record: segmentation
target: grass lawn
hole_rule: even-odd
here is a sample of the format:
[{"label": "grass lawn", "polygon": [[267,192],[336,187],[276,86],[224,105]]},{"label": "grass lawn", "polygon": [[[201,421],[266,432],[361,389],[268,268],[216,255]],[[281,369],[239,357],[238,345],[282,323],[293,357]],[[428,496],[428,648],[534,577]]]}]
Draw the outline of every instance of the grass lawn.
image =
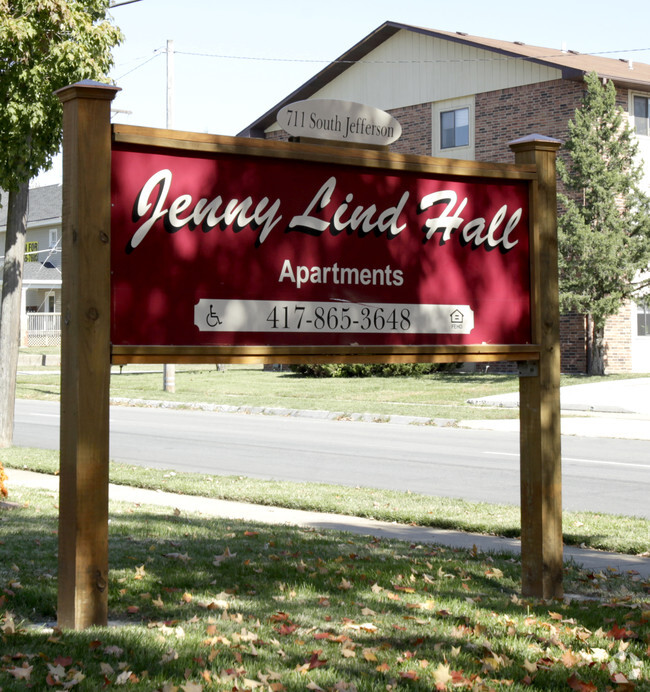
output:
[{"label": "grass lawn", "polygon": [[[321,483],[297,483],[262,480],[237,476],[220,476],[174,472],[111,462],[110,479],[113,483],[178,493],[296,509],[345,514],[387,521],[513,537],[520,536],[520,510],[518,506],[470,502],[453,498],[427,496],[414,493],[356,487],[335,486]],[[650,521],[646,519],[585,512],[565,512],[563,516],[563,537],[566,544],[632,554],[650,553]],[[11,480],[11,468],[20,468],[56,475],[59,466],[58,451],[17,448],[0,449],[0,458]]]},{"label": "grass lawn", "polygon": [[[382,415],[403,415],[454,420],[473,419],[518,418],[518,410],[467,405],[467,399],[518,391],[518,378],[513,375],[440,373],[418,377],[326,378],[320,379],[308,378],[289,372],[264,371],[262,366],[227,366],[222,372],[213,367],[176,366],[176,393],[162,392],[162,370],[160,366],[129,366],[120,373],[115,367],[111,379],[111,396],[120,398],[246,406],[335,411],[342,414],[367,413]],[[36,374],[18,374],[17,397],[58,400],[60,392],[60,376],[51,370],[43,369]],[[585,376],[567,376],[562,377],[562,386],[586,382]],[[588,379],[591,383],[605,378],[611,380],[614,376]]]},{"label": "grass lawn", "polygon": [[520,598],[520,565],[518,559],[282,526],[269,526],[180,514],[172,509],[112,503],[110,529],[109,618],[120,625],[77,632],[53,629],[56,605],[57,496],[53,493],[18,489],[11,496],[15,509],[0,509],[0,689],[4,691],[58,688],[94,691],[114,686],[132,690],[197,692],[203,690],[319,691],[542,690],[623,691],[650,689],[650,583],[617,573],[595,574],[569,569],[565,574],[566,600],[543,603]]}]

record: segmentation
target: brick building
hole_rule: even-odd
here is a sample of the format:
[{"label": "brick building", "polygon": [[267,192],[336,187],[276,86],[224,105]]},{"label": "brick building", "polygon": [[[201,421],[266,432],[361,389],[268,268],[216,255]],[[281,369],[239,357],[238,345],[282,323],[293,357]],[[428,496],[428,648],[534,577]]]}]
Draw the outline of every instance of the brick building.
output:
[{"label": "brick building", "polygon": [[[402,125],[402,137],[389,147],[393,152],[482,161],[514,162],[508,142],[535,133],[563,140],[567,137],[569,121],[584,97],[584,75],[593,71],[616,84],[618,103],[628,115],[637,137],[646,172],[645,183],[650,191],[650,65],[553,49],[386,22],[240,132],[244,136],[286,140],[288,136],[275,121],[280,108],[293,102],[313,98],[340,99],[368,104],[390,112]],[[650,300],[646,303],[626,305],[606,326],[606,372],[650,372]],[[562,368],[564,372],[586,372],[586,316],[571,314],[561,316]]]}]

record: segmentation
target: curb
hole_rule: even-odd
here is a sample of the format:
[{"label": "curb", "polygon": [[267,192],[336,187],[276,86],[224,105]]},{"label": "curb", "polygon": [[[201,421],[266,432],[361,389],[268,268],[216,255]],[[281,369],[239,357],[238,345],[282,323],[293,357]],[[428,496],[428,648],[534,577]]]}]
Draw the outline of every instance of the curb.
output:
[{"label": "curb", "polygon": [[432,418],[400,415],[387,415],[367,413],[350,413],[341,411],[307,410],[273,407],[235,406],[194,402],[174,402],[158,400],[148,400],[119,397],[112,397],[109,404],[126,406],[180,410],[193,410],[222,413],[238,413],[250,415],[262,415],[345,421],[381,423],[404,425],[425,425],[441,427],[451,427],[457,425],[457,419]]},{"label": "curb", "polygon": [[[561,411],[581,411],[602,413],[623,414],[635,414],[634,410],[618,406],[582,404],[561,404]],[[486,399],[468,399],[466,403],[472,406],[512,409],[519,409],[519,399],[498,398],[494,400]]]}]

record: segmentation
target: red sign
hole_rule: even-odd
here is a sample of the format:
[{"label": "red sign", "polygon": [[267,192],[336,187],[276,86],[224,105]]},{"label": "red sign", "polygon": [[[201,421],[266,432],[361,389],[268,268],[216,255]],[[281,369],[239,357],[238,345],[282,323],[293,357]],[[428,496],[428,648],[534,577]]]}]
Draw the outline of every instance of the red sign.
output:
[{"label": "red sign", "polygon": [[528,181],[433,176],[407,171],[237,154],[208,154],[122,144],[114,145],[112,157],[112,345],[174,346],[255,345],[396,345],[527,344],[531,342],[528,193]]}]

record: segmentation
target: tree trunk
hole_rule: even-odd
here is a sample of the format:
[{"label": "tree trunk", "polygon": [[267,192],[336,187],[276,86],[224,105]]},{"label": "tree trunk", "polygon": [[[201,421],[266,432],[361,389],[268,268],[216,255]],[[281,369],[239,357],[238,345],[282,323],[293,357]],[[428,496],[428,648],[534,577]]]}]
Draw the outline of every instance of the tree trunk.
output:
[{"label": "tree trunk", "polygon": [[605,375],[605,351],[604,326],[598,326],[589,315],[588,322],[589,330],[588,365],[588,375]]},{"label": "tree trunk", "polygon": [[12,446],[15,402],[16,380],[20,335],[22,291],[22,281],[24,261],[29,185],[28,181],[20,184],[17,190],[9,192],[2,293],[0,309],[0,447]]}]

